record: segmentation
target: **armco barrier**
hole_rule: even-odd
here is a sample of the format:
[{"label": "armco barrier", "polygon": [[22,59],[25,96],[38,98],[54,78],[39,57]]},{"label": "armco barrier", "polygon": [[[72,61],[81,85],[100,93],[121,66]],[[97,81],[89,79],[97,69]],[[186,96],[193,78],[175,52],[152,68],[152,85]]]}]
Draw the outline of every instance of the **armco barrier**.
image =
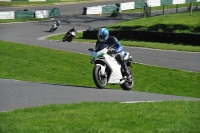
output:
[{"label": "armco barrier", "polygon": [[60,16],[60,10],[57,8],[52,9],[48,10],[49,16],[49,17]]},{"label": "armco barrier", "polygon": [[[182,4],[194,2],[200,2],[200,0],[142,0],[140,1],[135,1],[123,3],[117,3],[120,4],[121,10],[122,10],[139,9],[144,8],[144,1],[147,1],[148,6],[151,7],[161,6],[165,5]],[[83,12],[84,15],[91,14],[99,14],[110,13],[114,10],[116,9],[116,5],[98,5],[100,6],[93,7],[84,7]],[[92,12],[96,10],[97,10],[97,8],[95,7],[99,7],[98,8],[98,12]],[[87,11],[88,9],[92,9],[92,11]],[[102,8],[102,13],[101,11],[100,13],[101,9],[99,9],[99,8]]]},{"label": "armco barrier", "polygon": [[144,7],[144,3],[142,2],[135,2],[135,6],[134,9],[143,8]]},{"label": "armco barrier", "polygon": [[22,11],[18,10],[19,11],[15,11],[15,19],[18,18],[35,18],[35,11],[31,10],[26,10]]},{"label": "armco barrier", "polygon": [[60,10],[57,8],[53,8],[55,9],[45,10],[29,10],[23,9],[25,10],[10,11],[0,12],[0,19],[10,19],[25,18],[46,18],[60,16]]},{"label": "armco barrier", "polygon": [[[157,42],[174,43],[181,43],[193,45],[198,46],[200,46],[200,34],[182,33],[173,33],[165,32],[147,31],[129,30],[120,31],[116,30],[118,31],[110,31],[110,35],[113,36],[117,37],[117,39],[124,39],[135,40],[146,41]],[[97,39],[97,31],[83,31],[83,38],[86,39]]]},{"label": "armco barrier", "polygon": [[173,4],[173,0],[161,0],[161,5],[172,5]]},{"label": "armco barrier", "polygon": [[5,12],[0,12],[0,19],[14,19],[15,18],[15,14],[14,11],[7,11]]},{"label": "armco barrier", "polygon": [[102,14],[107,13],[112,13],[114,9],[115,10],[117,7],[116,5],[104,5],[106,6],[102,6]]},{"label": "armco barrier", "polygon": [[82,10],[84,10],[83,15],[90,14],[102,14],[102,7],[100,6],[94,6],[92,7],[87,7],[86,9],[86,7]]},{"label": "armco barrier", "polygon": [[135,2],[128,2],[124,3],[121,3],[120,6],[121,10],[127,10],[134,9],[135,5]]},{"label": "armco barrier", "polygon": [[48,18],[49,16],[49,10],[36,10],[35,13],[35,18]]}]

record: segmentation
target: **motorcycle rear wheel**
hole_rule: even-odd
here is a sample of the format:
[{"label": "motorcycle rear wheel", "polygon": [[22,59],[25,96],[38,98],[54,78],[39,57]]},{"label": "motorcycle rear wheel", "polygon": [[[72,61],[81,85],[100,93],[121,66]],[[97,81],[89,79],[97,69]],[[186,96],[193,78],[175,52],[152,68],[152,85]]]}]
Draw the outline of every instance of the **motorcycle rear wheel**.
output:
[{"label": "motorcycle rear wheel", "polygon": [[100,67],[101,68],[100,66],[95,66],[93,70],[93,79],[95,84],[99,89],[103,89],[107,84],[107,77],[102,77],[101,71]]},{"label": "motorcycle rear wheel", "polygon": [[131,90],[134,85],[134,77],[131,71],[129,69],[130,72],[132,81],[128,81],[128,79],[122,84],[120,85],[123,90]]}]

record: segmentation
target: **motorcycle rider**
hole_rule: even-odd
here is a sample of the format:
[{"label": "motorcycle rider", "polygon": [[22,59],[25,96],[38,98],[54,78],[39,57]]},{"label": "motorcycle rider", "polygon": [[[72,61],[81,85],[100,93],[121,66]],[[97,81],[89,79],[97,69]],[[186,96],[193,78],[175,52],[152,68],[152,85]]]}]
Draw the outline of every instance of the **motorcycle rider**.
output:
[{"label": "motorcycle rider", "polygon": [[74,26],[73,28],[69,30],[66,34],[67,35],[69,34],[67,33],[76,32],[76,28]]},{"label": "motorcycle rider", "polygon": [[76,28],[74,27],[67,32],[76,32]]},{"label": "motorcycle rider", "polygon": [[59,27],[61,27],[61,25],[60,21],[56,21],[56,25]]},{"label": "motorcycle rider", "polygon": [[53,23],[54,28],[58,28],[61,27],[60,20],[59,22],[58,20]]},{"label": "motorcycle rider", "polygon": [[76,27],[74,27],[68,31],[67,32],[63,38],[64,41],[68,39],[67,38],[65,38],[70,36],[70,34],[68,33],[75,32],[76,32]]},{"label": "motorcycle rider", "polygon": [[125,61],[124,60],[124,54],[123,47],[117,39],[117,38],[113,36],[109,36],[109,32],[107,28],[102,28],[98,31],[97,35],[98,37],[97,43],[96,41],[95,50],[99,45],[103,44],[107,44],[108,46],[114,44],[113,49],[111,50],[113,50],[117,53],[116,60],[120,63],[122,67],[125,71],[126,76],[129,80],[131,78],[130,71],[129,71]]}]

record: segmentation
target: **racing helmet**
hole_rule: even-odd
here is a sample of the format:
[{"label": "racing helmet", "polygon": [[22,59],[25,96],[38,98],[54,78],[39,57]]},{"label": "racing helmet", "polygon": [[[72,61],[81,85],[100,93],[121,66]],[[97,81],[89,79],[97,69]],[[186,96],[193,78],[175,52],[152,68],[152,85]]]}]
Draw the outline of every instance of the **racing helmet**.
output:
[{"label": "racing helmet", "polygon": [[102,42],[106,41],[107,40],[109,36],[109,32],[107,28],[101,28],[98,32],[97,34],[98,38],[99,41]]}]

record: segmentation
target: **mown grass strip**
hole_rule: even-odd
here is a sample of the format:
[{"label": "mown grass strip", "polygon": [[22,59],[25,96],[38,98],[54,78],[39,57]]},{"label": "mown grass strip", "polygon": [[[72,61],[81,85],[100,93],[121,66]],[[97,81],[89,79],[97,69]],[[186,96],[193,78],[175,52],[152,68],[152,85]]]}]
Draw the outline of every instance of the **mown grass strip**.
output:
[{"label": "mown grass strip", "polygon": [[[189,45],[184,44],[170,43],[172,44],[167,43],[163,43],[149,42],[139,41],[127,40],[123,39],[125,40],[119,40],[120,42],[123,46],[138,47],[151,48],[155,49],[170,50],[183,51],[196,52],[200,52],[200,46],[192,46],[188,44]],[[96,40],[92,39],[84,39],[83,37],[83,33],[81,32],[77,32],[77,36],[72,40],[78,42],[83,42],[96,43]],[[63,34],[59,34],[54,36],[47,37],[46,40],[57,40],[61,41],[65,34],[66,33],[61,33]]]},{"label": "mown grass strip", "polygon": [[[56,50],[40,47],[30,46],[28,45],[9,42],[4,41],[0,41],[0,52],[1,56],[0,61],[0,78],[9,79],[15,79],[27,81],[43,82],[61,84],[66,84],[76,86],[95,87],[92,77],[92,72],[93,66],[90,62],[90,58],[89,55],[78,54],[70,52]],[[170,69],[133,63],[131,69],[134,75],[135,79],[135,85],[132,90],[146,92],[175,95],[185,96],[192,97],[200,97],[200,73],[194,72],[190,72],[172,69]],[[107,88],[112,89],[122,89],[117,85],[108,85]]]},{"label": "mown grass strip", "polygon": [[0,19],[0,23],[6,23],[19,22],[25,22],[32,21],[36,21],[49,20],[49,18],[21,18],[17,19]]},{"label": "mown grass strip", "polygon": [[164,101],[166,102],[144,103],[132,103],[134,104],[115,103],[93,102],[89,103],[87,102],[83,103],[55,105],[44,106],[40,107],[35,107],[24,109],[18,109],[13,111],[7,112],[0,112],[0,132],[5,133],[13,132],[18,133],[36,133],[40,132],[57,133],[100,133],[154,133],[156,132],[161,133],[166,133],[170,132],[177,133],[196,133],[200,132],[200,114],[199,110],[200,106],[200,101]]},{"label": "mown grass strip", "polygon": [[189,12],[184,12],[172,14],[167,15],[169,16],[163,15],[153,17],[145,18],[140,18],[132,20],[121,22],[107,26],[109,29],[118,30],[132,29],[137,30],[147,30],[165,32],[187,33],[200,33],[200,23],[199,25],[200,19],[200,10],[196,10],[198,11],[193,11],[193,14],[191,15],[190,16]]}]

